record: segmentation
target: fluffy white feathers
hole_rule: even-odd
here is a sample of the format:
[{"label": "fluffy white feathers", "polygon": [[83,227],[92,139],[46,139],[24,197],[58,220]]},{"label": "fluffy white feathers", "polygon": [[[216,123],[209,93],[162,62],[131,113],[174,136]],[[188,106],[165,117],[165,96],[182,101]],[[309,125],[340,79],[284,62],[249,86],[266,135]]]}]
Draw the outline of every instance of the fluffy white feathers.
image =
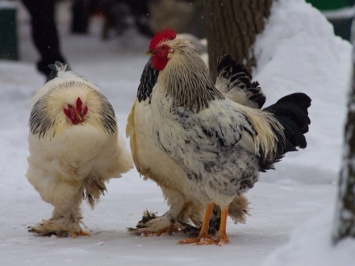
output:
[{"label": "fluffy white feathers", "polygon": [[[53,205],[54,209],[51,219],[29,229],[39,235],[77,236],[83,233],[80,226],[81,218],[80,206],[83,196],[93,208],[95,203],[106,190],[105,183],[110,178],[117,177],[131,169],[132,165],[131,157],[124,145],[124,141],[119,136],[114,112],[110,103],[97,87],[70,71],[66,71],[66,67],[56,62],[54,73],[55,77],[44,85],[33,98],[33,104],[30,119],[29,150],[27,178],[39,193],[43,200]],[[68,117],[63,111],[71,105],[74,113],[72,118]],[[72,120],[76,116],[80,116],[83,121],[73,125]],[[87,112],[79,112],[87,107]]]}]

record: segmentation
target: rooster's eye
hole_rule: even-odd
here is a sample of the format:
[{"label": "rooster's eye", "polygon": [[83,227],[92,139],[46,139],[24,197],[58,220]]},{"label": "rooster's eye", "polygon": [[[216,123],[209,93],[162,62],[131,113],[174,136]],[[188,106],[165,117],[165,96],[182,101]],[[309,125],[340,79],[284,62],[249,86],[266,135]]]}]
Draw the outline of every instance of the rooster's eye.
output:
[{"label": "rooster's eye", "polygon": [[164,45],[161,46],[161,49],[164,50],[169,50],[170,47],[169,46],[164,44]]}]

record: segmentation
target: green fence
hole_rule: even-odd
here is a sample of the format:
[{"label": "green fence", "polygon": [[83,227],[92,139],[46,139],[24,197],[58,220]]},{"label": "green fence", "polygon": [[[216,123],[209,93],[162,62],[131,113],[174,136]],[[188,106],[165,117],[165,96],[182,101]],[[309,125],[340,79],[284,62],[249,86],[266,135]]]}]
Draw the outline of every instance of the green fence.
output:
[{"label": "green fence", "polygon": [[0,59],[5,59],[18,60],[18,49],[17,34],[16,11],[16,7],[14,3],[9,1],[0,1]]}]

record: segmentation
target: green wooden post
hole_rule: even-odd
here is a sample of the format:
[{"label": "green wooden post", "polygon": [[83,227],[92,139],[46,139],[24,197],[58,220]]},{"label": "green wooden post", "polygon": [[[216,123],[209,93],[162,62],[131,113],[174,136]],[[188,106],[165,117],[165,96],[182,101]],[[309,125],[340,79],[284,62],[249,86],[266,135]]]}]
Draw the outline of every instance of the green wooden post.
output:
[{"label": "green wooden post", "polygon": [[19,59],[18,52],[17,32],[16,13],[16,4],[12,1],[0,1],[0,59],[17,60]]}]

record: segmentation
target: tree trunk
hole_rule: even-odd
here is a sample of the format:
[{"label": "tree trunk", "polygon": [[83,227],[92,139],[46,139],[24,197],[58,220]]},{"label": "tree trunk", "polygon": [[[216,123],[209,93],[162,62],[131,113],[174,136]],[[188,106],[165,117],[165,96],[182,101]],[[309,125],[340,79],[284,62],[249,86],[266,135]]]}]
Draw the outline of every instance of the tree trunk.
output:
[{"label": "tree trunk", "polygon": [[229,53],[235,58],[245,65],[249,70],[256,65],[255,57],[251,48],[255,41],[257,34],[263,31],[265,19],[269,16],[272,3],[272,0],[202,0],[204,7],[204,14],[207,32],[208,49],[210,70],[212,79],[215,80],[216,76],[216,65],[218,56],[222,54]]},{"label": "tree trunk", "polygon": [[355,66],[353,66],[353,74],[352,89],[349,96],[348,109],[347,122],[345,128],[345,137],[344,152],[338,188],[338,194],[336,210],[336,221],[334,226],[333,239],[335,243],[346,237],[355,237]]}]

